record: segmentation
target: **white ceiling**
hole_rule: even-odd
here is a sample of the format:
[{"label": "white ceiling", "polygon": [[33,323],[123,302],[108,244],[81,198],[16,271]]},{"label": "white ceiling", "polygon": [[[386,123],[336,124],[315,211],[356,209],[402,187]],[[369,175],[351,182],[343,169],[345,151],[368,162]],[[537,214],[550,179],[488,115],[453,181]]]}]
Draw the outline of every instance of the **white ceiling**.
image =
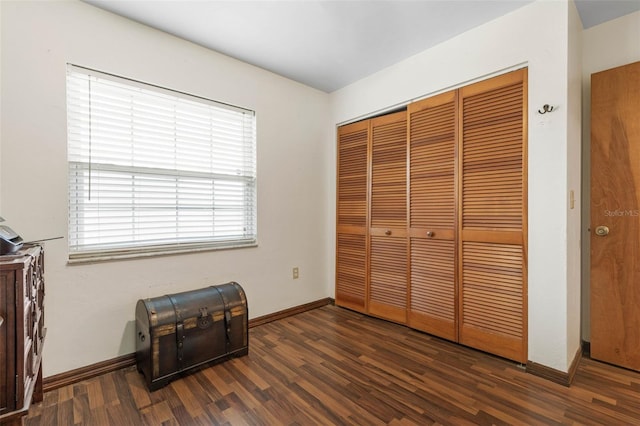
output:
[{"label": "white ceiling", "polygon": [[[166,32],[326,92],[331,92],[464,32],[528,4],[533,0],[337,0],[263,0],[257,1],[201,0],[197,1],[181,0],[83,0],[88,3]],[[632,12],[640,9],[640,0],[577,0],[578,9],[585,28]]]}]

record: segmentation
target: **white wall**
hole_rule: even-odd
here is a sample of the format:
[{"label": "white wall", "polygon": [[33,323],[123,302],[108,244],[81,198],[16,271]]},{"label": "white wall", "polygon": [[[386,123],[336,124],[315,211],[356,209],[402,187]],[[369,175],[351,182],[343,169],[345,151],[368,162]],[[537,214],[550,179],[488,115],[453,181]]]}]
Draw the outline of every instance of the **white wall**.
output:
[{"label": "white wall", "polygon": [[[134,351],[133,312],[135,300],[237,279],[248,293],[252,318],[331,295],[334,291],[335,125],[511,69],[529,66],[529,360],[564,371],[577,351],[580,285],[578,219],[582,202],[583,306],[588,302],[588,172],[590,73],[640,60],[640,12],[585,30],[579,38],[580,25],[573,3],[538,1],[328,95],[79,2],[0,2],[0,212],[27,240],[67,234],[65,63],[70,62],[257,110],[258,122],[259,248],[83,265],[67,266],[66,239],[46,243],[47,331],[45,377]],[[576,89],[582,64],[583,197],[579,190],[579,96]],[[558,110],[542,116],[535,112],[546,102]],[[582,317],[582,336],[588,340],[588,310]],[[300,266],[301,279],[291,280],[291,267]],[[569,209],[569,190],[575,190],[576,209]]]},{"label": "white wall", "polygon": [[[580,322],[581,316],[581,215],[581,125],[582,45],[582,23],[574,2],[570,1],[568,15],[567,72],[568,84],[566,118],[567,122],[567,187],[569,191],[566,200],[568,206],[567,217],[567,337],[567,365],[570,365],[581,346]],[[573,207],[571,205],[571,190],[574,198]]]},{"label": "white wall", "polygon": [[640,12],[636,12],[587,29],[583,33],[582,83],[583,99],[582,121],[583,145],[583,211],[582,215],[583,221],[582,229],[583,251],[582,273],[583,293],[582,335],[584,340],[590,341],[589,310],[590,274],[590,234],[588,230],[590,223],[590,115],[591,89],[591,74],[612,68],[635,62],[640,61]]},{"label": "white wall", "polygon": [[[570,113],[575,113],[575,96],[569,87],[568,42],[569,3],[562,1],[539,1],[470,31],[379,72],[331,94],[331,108],[334,124],[345,122],[399,104],[453,87],[460,86],[505,70],[524,65],[528,66],[529,89],[528,142],[529,166],[528,186],[529,194],[528,294],[529,302],[528,312],[529,360],[563,371],[568,371],[568,358],[574,356],[579,340],[567,342],[568,335],[575,340],[580,330],[571,318],[580,314],[566,309],[578,309],[567,299],[575,297],[575,284],[569,285],[568,278],[575,280],[580,271],[567,271],[567,249],[576,246],[575,236],[567,231],[567,221],[577,214],[568,212],[569,175],[575,185],[575,170],[568,171],[568,155],[576,156],[574,148],[569,148],[569,135],[576,144],[573,127],[569,131],[567,123]],[[541,116],[536,112],[545,104],[554,105],[559,110]],[[570,267],[577,268],[574,261]]]},{"label": "white wall", "polygon": [[[134,352],[134,309],[136,300],[235,280],[241,283],[247,292],[251,318],[327,297],[334,274],[326,267],[333,251],[326,238],[329,229],[327,173],[331,173],[333,134],[328,124],[329,95],[79,2],[0,2],[2,41],[1,48],[2,128],[0,136],[2,214],[26,240],[67,235],[67,199],[65,66],[68,62],[253,109],[258,113],[258,219],[259,247],[83,265],[67,265],[67,239],[46,242],[46,326],[48,330],[44,359],[45,377]],[[292,280],[292,266],[300,267],[300,279]]]}]

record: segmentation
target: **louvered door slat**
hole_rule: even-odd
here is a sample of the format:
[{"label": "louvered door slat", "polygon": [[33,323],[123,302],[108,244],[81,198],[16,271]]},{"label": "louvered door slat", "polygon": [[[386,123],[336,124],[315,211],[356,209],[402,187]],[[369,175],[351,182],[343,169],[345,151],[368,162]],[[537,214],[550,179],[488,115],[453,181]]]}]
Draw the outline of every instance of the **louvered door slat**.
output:
[{"label": "louvered door slat", "polygon": [[409,193],[410,263],[410,299],[408,323],[412,327],[451,340],[457,340],[455,243],[456,209],[456,92],[450,92],[409,105],[410,189]]},{"label": "louvered door slat", "polygon": [[461,108],[459,113],[461,140],[459,156],[460,166],[460,192],[459,196],[461,231],[459,235],[459,297],[459,338],[461,343],[521,362],[527,361],[526,340],[526,275],[523,245],[526,241],[526,131],[524,118],[526,114],[526,70],[520,70],[460,89]]},{"label": "louvered door slat", "polygon": [[366,236],[353,234],[337,234],[336,285],[336,303],[343,306],[358,309],[364,309],[365,303],[366,259]]},{"label": "louvered door slat", "polygon": [[338,149],[337,216],[337,225],[348,225],[365,227],[367,214],[367,160],[368,138],[368,128],[360,123],[355,123],[354,125],[341,127],[339,132]]},{"label": "louvered door slat", "polygon": [[454,251],[454,241],[412,238],[411,245],[411,306],[412,312],[417,312],[432,316],[454,324],[455,318],[455,295],[454,276],[455,272]]},{"label": "louvered door slat", "polygon": [[374,315],[394,321],[402,323],[406,322],[407,276],[407,254],[406,239],[401,237],[372,236],[370,246],[370,283],[369,312]]},{"label": "louvered door slat", "polygon": [[371,128],[372,134],[372,164],[371,203],[371,227],[405,228],[406,224],[406,113],[402,112],[372,120]]},{"label": "louvered door slat", "polygon": [[522,311],[523,305],[522,272],[522,249],[518,246],[498,244],[464,242],[462,251],[464,275],[463,276],[463,316],[462,320],[466,327],[474,327],[519,339],[523,337]]},{"label": "louvered door slat", "polygon": [[406,324],[407,288],[406,195],[407,190],[406,165],[407,161],[406,150],[406,112],[399,112],[371,120],[371,166],[370,249],[370,266],[368,312],[379,317]]},{"label": "louvered door slat", "polygon": [[338,131],[337,203],[336,274],[336,284],[335,293],[336,305],[345,307],[366,313],[367,255],[367,249],[368,179],[368,160],[369,126],[367,122],[359,122],[349,125],[340,127]]}]

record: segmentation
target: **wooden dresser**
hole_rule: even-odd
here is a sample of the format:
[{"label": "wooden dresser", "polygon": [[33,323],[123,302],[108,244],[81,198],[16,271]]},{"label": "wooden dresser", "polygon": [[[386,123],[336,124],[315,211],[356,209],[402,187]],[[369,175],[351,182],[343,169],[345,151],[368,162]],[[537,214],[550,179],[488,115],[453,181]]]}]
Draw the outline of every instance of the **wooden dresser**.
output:
[{"label": "wooden dresser", "polygon": [[20,425],[24,415],[28,412],[31,402],[42,402],[42,372],[41,368],[42,350],[45,335],[44,322],[44,252],[41,246],[32,246],[21,250],[12,255],[0,256],[0,425]]}]

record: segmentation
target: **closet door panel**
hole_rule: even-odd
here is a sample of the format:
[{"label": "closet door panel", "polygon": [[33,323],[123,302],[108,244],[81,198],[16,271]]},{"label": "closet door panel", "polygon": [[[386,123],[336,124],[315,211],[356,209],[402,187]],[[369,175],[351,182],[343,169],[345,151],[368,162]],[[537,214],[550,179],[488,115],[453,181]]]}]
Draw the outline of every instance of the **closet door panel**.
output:
[{"label": "closet door panel", "polygon": [[372,141],[371,202],[371,228],[395,228],[406,229],[406,199],[407,177],[406,166],[407,162],[406,153],[406,112],[401,112],[373,119],[371,123]]},{"label": "closet door panel", "polygon": [[512,359],[521,360],[523,340],[525,333],[523,326],[524,299],[522,282],[523,270],[523,259],[522,246],[518,244],[505,244],[464,241],[461,250],[464,265],[463,270],[463,301],[461,322],[464,326],[463,343],[467,345]]},{"label": "closet door panel", "polygon": [[337,189],[337,226],[352,226],[366,228],[367,224],[367,207],[368,139],[369,135],[367,122],[359,122],[348,126],[344,126],[339,129],[338,144],[338,166]]},{"label": "closet door panel", "polygon": [[370,255],[368,312],[373,315],[400,323],[406,323],[407,295],[407,200],[407,172],[406,111],[371,119],[371,181],[370,226],[369,230],[370,240],[369,251]]},{"label": "closet door panel", "polygon": [[460,111],[461,144],[460,151],[460,220],[461,230],[459,239],[460,313],[459,338],[461,343],[521,362],[527,362],[526,259],[525,255],[526,237],[526,70],[519,70],[460,89],[461,106]]},{"label": "closet door panel", "polygon": [[406,239],[402,237],[377,236],[373,234],[371,238],[370,255],[370,286],[369,313],[389,320],[402,323],[406,323],[407,275],[407,250]]},{"label": "closet door panel", "polygon": [[456,340],[455,277],[455,243],[451,240],[440,240],[421,238],[412,238],[410,247],[411,255],[411,264],[410,271],[411,275],[410,298],[409,325],[414,328],[451,340]]},{"label": "closet door panel", "polygon": [[451,340],[457,340],[456,269],[455,235],[456,221],[456,153],[457,135],[456,116],[457,93],[453,91],[411,104],[409,108],[409,225],[410,247],[410,286],[408,322],[411,327]]},{"label": "closet door panel", "polygon": [[338,233],[337,238],[336,283],[336,304],[361,311],[364,311],[365,306],[366,288],[366,235]]},{"label": "closet door panel", "polygon": [[369,122],[359,122],[338,129],[337,200],[336,275],[336,305],[345,307],[366,313],[367,273],[368,182]]}]

